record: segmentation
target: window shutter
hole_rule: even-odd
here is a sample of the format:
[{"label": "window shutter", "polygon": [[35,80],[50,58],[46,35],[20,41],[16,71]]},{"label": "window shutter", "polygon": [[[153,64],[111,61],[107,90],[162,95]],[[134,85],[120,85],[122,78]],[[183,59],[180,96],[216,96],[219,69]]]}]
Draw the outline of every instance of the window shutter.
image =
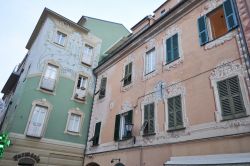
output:
[{"label": "window shutter", "polygon": [[103,98],[104,97],[105,97],[106,90],[107,78],[105,77],[101,79],[100,91],[99,95],[99,99]]},{"label": "window shutter", "polygon": [[167,51],[166,60],[167,62],[166,63],[173,61],[172,60],[172,42],[170,37],[168,40],[167,38],[166,45],[166,53]]},{"label": "window shutter", "polygon": [[203,16],[199,18],[198,21],[199,38],[200,44],[201,46],[205,44],[209,41],[209,38],[207,29],[206,20],[206,16]]},{"label": "window shutter", "polygon": [[146,124],[144,128],[143,133],[145,134],[149,133],[149,120],[148,122],[149,116],[149,105],[145,105],[144,108],[144,124]]},{"label": "window shutter", "polygon": [[246,115],[246,111],[244,105],[240,88],[239,81],[238,77],[234,77],[218,82],[217,84],[220,101],[221,105],[222,113],[223,120],[226,120],[241,117]]},{"label": "window shutter", "polygon": [[97,122],[99,123],[96,123],[95,128],[94,138],[93,141],[93,145],[98,145],[99,141],[100,132],[101,126],[101,122]]},{"label": "window shutter", "polygon": [[172,37],[173,39],[173,52],[172,50],[173,54],[173,60],[177,59],[179,57],[179,53],[178,38],[178,34],[176,34]]},{"label": "window shutter", "polygon": [[148,125],[149,131],[149,133],[154,133],[154,128],[155,130],[154,123],[154,103],[153,103],[149,105],[149,109],[148,112],[149,110],[148,116],[149,114],[149,120],[148,118],[149,125],[148,123],[149,127]]},{"label": "window shutter", "polygon": [[178,129],[183,128],[183,122],[182,113],[182,109],[181,96],[179,95],[180,96],[173,97],[168,99],[168,126],[170,130],[173,129]]},{"label": "window shutter", "polygon": [[34,109],[31,119],[31,121],[30,121],[27,133],[27,135],[37,137],[41,137],[42,132],[44,124],[47,111],[47,108],[39,107],[41,106],[36,106]]},{"label": "window shutter", "polygon": [[236,27],[237,25],[238,27],[238,23],[235,10],[232,0],[226,0],[223,4],[225,15],[225,17],[227,25],[228,31],[229,31]]},{"label": "window shutter", "polygon": [[182,128],[183,126],[182,110],[181,96],[177,96],[176,98],[175,96],[175,104],[174,102],[175,106],[176,121],[176,128]]},{"label": "window shutter", "polygon": [[174,100],[175,99],[172,98],[168,99],[168,125],[169,129],[173,129],[175,127],[175,123],[174,110]]},{"label": "window shutter", "polygon": [[115,124],[114,138],[115,141],[118,141],[119,140],[119,136],[120,124],[120,115],[116,115]]}]

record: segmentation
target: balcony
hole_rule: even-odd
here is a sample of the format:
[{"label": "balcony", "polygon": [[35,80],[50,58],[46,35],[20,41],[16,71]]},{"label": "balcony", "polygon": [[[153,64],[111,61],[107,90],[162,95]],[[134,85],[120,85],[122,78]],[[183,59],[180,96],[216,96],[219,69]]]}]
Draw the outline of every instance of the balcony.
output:
[{"label": "balcony", "polygon": [[6,95],[10,93],[14,88],[15,90],[15,88],[17,84],[21,74],[23,70],[23,69],[18,68],[18,66],[16,66],[11,74],[8,79],[3,88],[1,92],[2,93]]}]

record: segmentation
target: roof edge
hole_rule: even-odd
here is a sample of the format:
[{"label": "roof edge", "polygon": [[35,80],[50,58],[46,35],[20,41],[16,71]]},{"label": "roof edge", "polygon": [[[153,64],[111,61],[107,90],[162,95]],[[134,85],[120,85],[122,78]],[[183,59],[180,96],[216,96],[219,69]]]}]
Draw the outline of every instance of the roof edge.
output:
[{"label": "roof edge", "polygon": [[81,26],[69,19],[49,9],[45,7],[35,27],[35,28],[32,33],[31,36],[28,41],[25,48],[29,50],[31,47],[39,32],[44,22],[48,15],[53,15],[51,16],[57,17],[63,20],[79,29],[83,30],[84,32],[88,32],[90,31],[86,28]]}]

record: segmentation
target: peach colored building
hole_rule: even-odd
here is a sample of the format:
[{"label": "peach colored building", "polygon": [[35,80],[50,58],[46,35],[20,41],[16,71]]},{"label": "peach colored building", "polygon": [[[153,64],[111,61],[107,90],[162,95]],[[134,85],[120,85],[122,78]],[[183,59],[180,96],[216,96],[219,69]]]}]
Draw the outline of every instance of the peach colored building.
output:
[{"label": "peach colored building", "polygon": [[168,0],[154,11],[154,15],[146,17],[132,28],[133,33],[120,41],[107,51],[108,57],[104,59],[94,71],[97,76],[96,88],[85,159],[85,166],[152,166],[175,165],[217,165],[221,164],[228,165],[250,165],[250,117],[248,59],[246,46],[242,40],[241,22],[236,7],[235,0]]}]

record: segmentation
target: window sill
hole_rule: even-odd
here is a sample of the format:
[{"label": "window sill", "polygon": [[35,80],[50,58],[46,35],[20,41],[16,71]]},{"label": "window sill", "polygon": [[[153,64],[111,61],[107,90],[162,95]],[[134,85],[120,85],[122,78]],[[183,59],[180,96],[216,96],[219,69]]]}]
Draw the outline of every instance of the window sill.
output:
[{"label": "window sill", "polygon": [[132,136],[128,136],[130,137],[125,137],[121,139],[118,140],[118,142],[126,141],[132,138]]},{"label": "window sill", "polygon": [[50,95],[56,95],[55,92],[55,90],[51,91],[53,90],[49,90],[45,88],[40,87],[36,90],[42,91],[40,92],[46,93]]},{"label": "window sill", "polygon": [[157,70],[152,70],[154,71],[151,71],[147,73],[145,73],[144,77],[145,75],[145,77],[155,72]]},{"label": "window sill", "polygon": [[66,131],[63,133],[75,136],[80,136],[82,135],[78,132]]},{"label": "window sill", "polygon": [[92,65],[84,62],[82,61],[81,60],[81,64],[87,66],[87,67],[91,67]]},{"label": "window sill", "polygon": [[176,58],[173,60],[169,62],[166,62],[165,64],[166,66],[180,59],[180,55],[178,58]]},{"label": "window sill", "polygon": [[172,132],[176,131],[185,130],[187,128],[183,127],[178,127],[180,128],[171,128],[166,131],[168,132]]},{"label": "window sill", "polygon": [[38,137],[39,136],[35,136],[27,135],[26,133],[26,137],[33,139],[42,139],[42,136]]},{"label": "window sill", "polygon": [[143,136],[144,137],[156,135],[155,131],[154,133],[143,133],[142,137]]},{"label": "window sill", "polygon": [[223,116],[221,122],[230,121],[240,119],[249,117],[249,115],[242,115],[242,116],[230,118],[231,119],[223,119]]},{"label": "window sill", "polygon": [[235,31],[234,30],[236,29],[231,29],[233,30],[229,31],[225,34],[221,36],[216,38],[217,39],[213,39],[202,45],[200,46],[202,47],[204,46],[206,51],[207,50],[208,50],[223,44],[227,41],[229,41],[235,37],[236,35]]},{"label": "window sill", "polygon": [[65,46],[66,45],[62,45],[56,42],[52,42],[56,45],[64,48]]}]

